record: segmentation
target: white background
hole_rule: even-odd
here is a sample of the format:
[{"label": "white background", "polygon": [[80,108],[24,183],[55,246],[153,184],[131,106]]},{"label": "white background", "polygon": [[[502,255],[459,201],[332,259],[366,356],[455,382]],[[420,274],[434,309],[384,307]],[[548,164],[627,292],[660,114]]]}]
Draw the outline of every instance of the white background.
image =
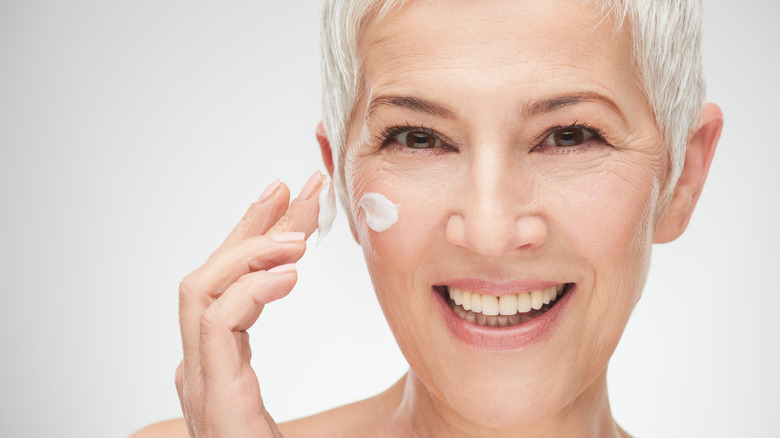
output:
[{"label": "white background", "polygon": [[[181,354],[177,320],[177,284],[184,275],[203,262],[268,183],[280,176],[296,193],[314,170],[322,167],[313,132],[320,115],[317,1],[214,1],[0,0],[0,407],[0,437],[122,437],[145,424],[181,415],[172,377]],[[780,437],[780,333],[778,273],[780,161],[778,58],[780,3],[769,1],[708,1],[706,5],[705,59],[710,99],[722,105],[727,123],[708,183],[687,233],[675,243],[657,247],[647,288],[610,366],[610,389],[615,417],[630,432],[643,437]],[[267,307],[252,335],[256,366],[267,405],[278,421],[294,418],[376,394],[401,376],[406,366],[376,304],[359,247],[351,240],[342,213],[330,238],[299,262],[300,282],[291,297]]]}]

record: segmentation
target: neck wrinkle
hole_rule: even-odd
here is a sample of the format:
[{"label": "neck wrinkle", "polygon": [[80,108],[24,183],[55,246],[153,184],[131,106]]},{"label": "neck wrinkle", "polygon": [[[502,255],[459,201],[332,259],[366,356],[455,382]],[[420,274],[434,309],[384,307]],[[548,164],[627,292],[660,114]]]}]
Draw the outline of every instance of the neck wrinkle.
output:
[{"label": "neck wrinkle", "polygon": [[473,422],[457,412],[443,400],[432,394],[410,369],[399,383],[403,391],[394,412],[392,422],[395,436],[415,438],[475,438],[487,436],[494,438],[513,437],[541,438],[546,437],[588,438],[631,438],[628,434],[620,428],[612,417],[607,391],[606,368],[579,396],[555,415],[539,423],[524,425],[507,429],[498,429]]}]

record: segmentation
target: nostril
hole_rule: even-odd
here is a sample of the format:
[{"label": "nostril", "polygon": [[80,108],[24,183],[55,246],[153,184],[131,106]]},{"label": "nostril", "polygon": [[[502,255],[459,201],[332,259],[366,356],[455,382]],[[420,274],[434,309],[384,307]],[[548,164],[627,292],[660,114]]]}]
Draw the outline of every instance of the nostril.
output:
[{"label": "nostril", "polygon": [[446,228],[446,235],[449,242],[455,245],[469,249],[482,255],[491,256],[501,256],[518,249],[527,250],[534,249],[542,246],[547,239],[548,232],[546,223],[541,217],[529,215],[520,217],[516,221],[509,218],[496,217],[488,218],[478,215],[467,218],[459,214],[453,214],[448,220]]},{"label": "nostril", "polygon": [[449,242],[455,245],[463,247],[468,247],[466,236],[466,225],[465,220],[461,215],[454,214],[449,217],[446,226],[446,237]]},{"label": "nostril", "polygon": [[515,230],[512,220],[498,215],[475,215],[466,217],[457,214],[450,217],[447,226],[446,234],[450,243],[469,249],[477,254],[488,256],[501,256],[515,249]]},{"label": "nostril", "polygon": [[517,221],[516,226],[515,238],[516,242],[515,247],[529,249],[540,247],[546,242],[548,235],[548,228],[546,223],[541,217],[528,215],[520,217]]}]

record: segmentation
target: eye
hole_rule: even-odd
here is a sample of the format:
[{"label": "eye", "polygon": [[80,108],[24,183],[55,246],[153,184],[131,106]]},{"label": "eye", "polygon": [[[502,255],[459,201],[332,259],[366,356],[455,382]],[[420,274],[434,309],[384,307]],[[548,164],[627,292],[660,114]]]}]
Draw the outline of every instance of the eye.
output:
[{"label": "eye", "polygon": [[581,145],[591,139],[599,136],[593,130],[580,126],[570,126],[566,127],[557,128],[547,136],[547,137],[544,141],[544,146],[561,148],[562,147],[572,147]]},{"label": "eye", "polygon": [[393,140],[412,149],[426,149],[441,147],[441,142],[437,136],[430,132],[422,130],[410,130],[412,131],[407,131],[397,134]]}]

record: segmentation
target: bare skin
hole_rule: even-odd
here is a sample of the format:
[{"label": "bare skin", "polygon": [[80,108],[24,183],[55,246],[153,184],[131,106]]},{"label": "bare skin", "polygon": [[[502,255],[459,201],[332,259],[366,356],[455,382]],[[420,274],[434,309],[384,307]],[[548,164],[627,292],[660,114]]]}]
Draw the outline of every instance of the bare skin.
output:
[{"label": "bare skin", "polygon": [[[381,438],[452,436],[447,432],[435,433],[430,431],[425,432],[415,427],[416,425],[407,421],[399,422],[392,421],[393,418],[403,418],[402,411],[405,387],[409,379],[405,376],[384,392],[373,397],[326,411],[318,414],[284,423],[278,425],[279,432],[286,438],[302,438],[316,436],[354,438],[372,437]],[[189,437],[184,417],[161,422],[142,429],[129,438],[185,438]],[[615,425],[615,436],[630,438],[629,434]]]},{"label": "bare skin", "polygon": [[[138,432],[133,438],[162,436],[225,437],[523,437],[612,438],[629,436],[612,418],[606,387],[606,366],[641,292],[647,273],[652,244],[673,241],[685,230],[705,180],[723,122],[719,108],[708,104],[689,142],[684,169],[668,205],[661,199],[669,167],[666,147],[634,74],[627,35],[616,35],[602,17],[573,0],[533,0],[490,4],[473,0],[447,3],[419,1],[369,27],[359,40],[365,59],[364,85],[349,130],[343,163],[349,215],[355,238],[363,248],[380,304],[411,370],[386,392],[365,400],[277,426],[264,406],[251,365],[247,331],[259,316],[264,305],[289,293],[296,280],[294,267],[316,225],[317,177],[292,204],[283,184],[255,204],[212,257],[182,282],[180,308],[184,358],[176,376],[185,418],[157,424]],[[511,349],[490,349],[457,340],[438,315],[431,287],[463,273],[487,279],[512,279],[523,275],[578,284],[560,321],[539,341]],[[382,193],[407,209],[387,232],[377,233],[369,229],[356,202],[368,191]],[[328,172],[335,173],[328,136],[320,126],[317,135]],[[576,140],[571,144],[557,141],[561,132]],[[406,141],[412,133],[422,140],[417,143]]]}]

